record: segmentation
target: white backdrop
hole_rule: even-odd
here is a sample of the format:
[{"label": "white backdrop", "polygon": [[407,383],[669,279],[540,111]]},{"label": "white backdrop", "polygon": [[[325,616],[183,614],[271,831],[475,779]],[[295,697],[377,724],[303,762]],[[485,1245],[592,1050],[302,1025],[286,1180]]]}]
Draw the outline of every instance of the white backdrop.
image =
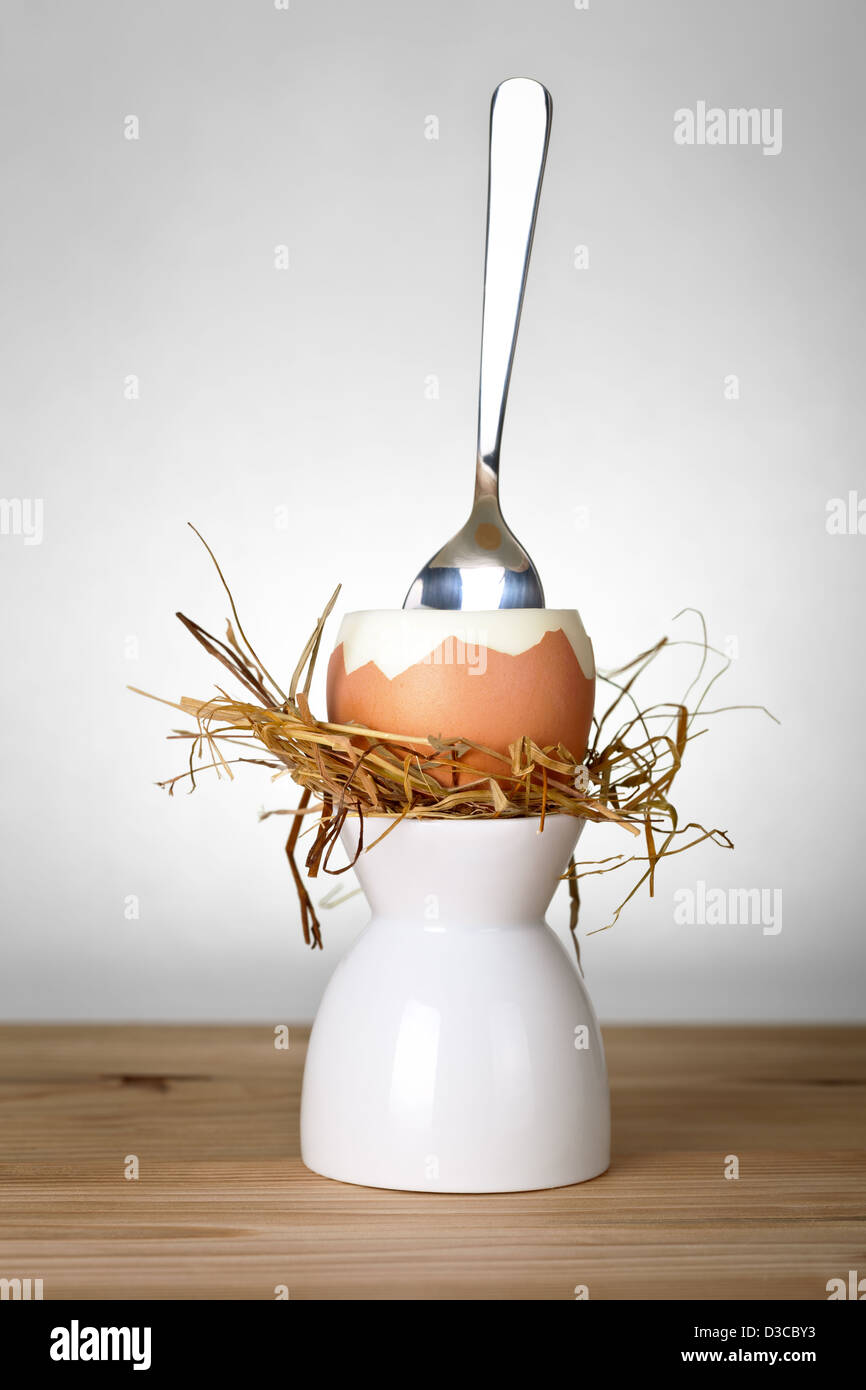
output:
[{"label": "white backdrop", "polygon": [[[218,631],[227,608],[209,561],[185,523],[193,519],[217,550],[252,638],[271,668],[287,673],[336,581],[348,608],[397,606],[421,561],[464,520],[472,484],[489,99],[496,82],[519,73],[542,79],[554,96],[554,127],[503,449],[503,509],[540,568],[551,606],[579,606],[602,666],[613,666],[654,641],[686,604],[705,611],[713,639],[738,653],[718,699],[768,704],[783,724],[746,712],[722,716],[691,753],[678,798],[685,814],[729,830],[735,851],[704,847],[661,868],[656,898],[635,901],[615,928],[585,940],[587,981],[603,1019],[855,1018],[863,1014],[862,601],[866,535],[828,533],[827,503],[866,493],[863,464],[864,231],[861,73],[865,17],[858,3],[566,3],[326,3],[116,3],[7,5],[3,79],[4,499],[43,504],[41,537],[7,507],[0,542],[2,584],[3,954],[0,1012],[5,1018],[300,1019],[311,1017],[328,975],[366,917],[359,897],[325,914],[325,953],[307,952],[281,847],[286,821],[256,822],[259,808],[290,804],[291,787],[253,769],[170,800],[153,783],[180,768],[185,749],[163,741],[172,712],[126,693],[127,682],[167,696],[209,693],[215,671],[172,616],[178,607]],[[782,147],[676,145],[674,112],[697,104],[782,110]],[[697,885],[782,892],[782,930],[676,923],[674,894]],[[584,882],[584,932],[607,922],[620,884],[596,878]],[[589,828],[582,851],[595,857],[623,848],[618,832]],[[567,904],[557,898],[551,920],[564,930]],[[673,657],[668,691],[680,689],[683,671]]]}]

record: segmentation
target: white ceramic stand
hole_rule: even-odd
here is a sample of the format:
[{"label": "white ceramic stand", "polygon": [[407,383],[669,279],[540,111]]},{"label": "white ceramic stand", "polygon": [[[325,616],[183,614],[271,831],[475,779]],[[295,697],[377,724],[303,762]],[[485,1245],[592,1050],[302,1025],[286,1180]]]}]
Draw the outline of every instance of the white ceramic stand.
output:
[{"label": "white ceramic stand", "polygon": [[[583,825],[569,816],[551,816],[539,835],[537,819],[403,822],[355,866],[373,913],[372,920],[337,968],[326,990],[313,1028],[304,1077],[301,1117],[302,1158],[310,1169],[343,1182],[387,1188],[452,1192],[514,1191],[567,1185],[593,1178],[609,1163],[609,1098],[601,1033],[584,983],[543,916]],[[349,822],[344,837],[353,850],[358,826]],[[382,821],[366,822],[369,839],[382,830]]]}]

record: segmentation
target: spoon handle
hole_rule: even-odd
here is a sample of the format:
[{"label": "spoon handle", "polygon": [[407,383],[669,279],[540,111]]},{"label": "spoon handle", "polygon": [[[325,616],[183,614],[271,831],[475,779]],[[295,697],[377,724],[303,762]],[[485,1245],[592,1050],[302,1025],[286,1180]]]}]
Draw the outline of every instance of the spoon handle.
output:
[{"label": "spoon handle", "polygon": [[504,415],[551,125],[552,105],[550,94],[541,84],[529,79],[517,78],[504,81],[494,92],[491,104],[489,174],[475,497],[497,496],[500,446]]}]

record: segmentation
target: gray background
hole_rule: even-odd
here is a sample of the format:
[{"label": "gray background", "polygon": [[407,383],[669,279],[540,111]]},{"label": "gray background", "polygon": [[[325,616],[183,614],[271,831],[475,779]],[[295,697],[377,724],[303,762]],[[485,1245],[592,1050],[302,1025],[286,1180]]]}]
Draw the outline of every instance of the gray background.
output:
[{"label": "gray background", "polygon": [[[6,4],[3,66],[4,496],[45,499],[44,543],[2,535],[3,956],[0,1013],[7,1018],[300,1019],[311,1016],[329,974],[366,917],[360,897],[325,914],[326,952],[306,952],[281,847],[286,821],[256,822],[258,809],[290,804],[293,788],[253,769],[170,800],[152,784],[181,767],[184,748],[163,742],[172,712],[125,693],[127,681],[168,697],[208,694],[215,671],[172,616],[177,607],[219,630],[227,605],[187,520],[195,520],[217,551],[254,641],[270,667],[288,673],[318,611],[339,579],[347,608],[397,606],[420,562],[465,519],[472,478],[490,91],[507,75],[537,76],[554,94],[554,128],[503,450],[503,507],[541,570],[551,606],[579,606],[603,667],[617,664],[668,631],[683,605],[702,608],[717,643],[735,638],[739,654],[718,694],[723,702],[766,702],[784,723],[745,713],[725,714],[691,752],[678,797],[684,813],[728,829],[737,850],[699,849],[661,869],[655,901],[640,897],[614,930],[588,938],[583,958],[602,1018],[852,1018],[863,1014],[862,582],[866,536],[826,533],[828,499],[863,493],[863,7],[855,3],[613,3],[363,3],[106,3]],[[695,103],[783,108],[783,151],[676,146],[672,113]],[[783,890],[784,930],[675,925],[672,894],[695,883]],[[597,878],[585,883],[584,930],[607,922],[620,885]],[[582,852],[599,857],[623,848],[618,832],[589,828]],[[663,693],[681,689],[686,651],[672,654]],[[277,244],[289,245],[290,269],[273,268]],[[140,140],[123,138],[127,115],[139,116]],[[574,269],[575,245],[589,246],[589,269]],[[140,377],[140,399],[123,398],[128,374]],[[426,116],[439,117],[439,141],[425,140]],[[724,377],[734,373],[741,398],[725,400]],[[129,894],[139,898],[139,919],[123,915]],[[439,399],[424,396],[429,374],[439,377]]]}]

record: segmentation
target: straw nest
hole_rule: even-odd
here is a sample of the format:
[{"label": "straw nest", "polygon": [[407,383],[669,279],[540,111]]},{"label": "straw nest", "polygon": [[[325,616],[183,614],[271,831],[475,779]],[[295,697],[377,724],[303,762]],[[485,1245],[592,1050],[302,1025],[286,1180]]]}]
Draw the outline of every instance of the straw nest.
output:
[{"label": "straw nest", "polygon": [[[290,816],[293,822],[285,848],[298,895],[304,940],[314,948],[323,945],[319,918],[297,861],[298,842],[304,817],[316,817],[304,864],[308,876],[345,873],[360,855],[407,817],[463,819],[538,816],[542,832],[547,815],[564,814],[614,825],[635,838],[634,852],[568,865],[572,934],[576,948],[580,877],[637,864],[636,881],[616,909],[608,928],[644,883],[652,896],[658,862],[706,840],[732,849],[727,832],[682,820],[670,794],[690,742],[705,729],[695,729],[696,719],[722,711],[706,709],[706,697],[730,660],[709,646],[702,616],[691,609],[700,625],[698,670],[683,698],[641,708],[634,687],[669,644],[665,637],[621,668],[598,675],[611,694],[604,712],[593,720],[592,745],[581,763],[563,746],[539,747],[528,736],[517,740],[506,755],[467,740],[422,732],[410,734],[334,724],[318,719],[310,710],[309,693],[324,628],[339,593],[337,588],[316,624],[285,690],[275,681],[246,636],[228,586],[212,550],[200,536],[221,578],[232,613],[223,641],[180,612],[176,617],[246,692],[233,695],[217,685],[214,697],[161,701],[191,717],[196,727],[173,730],[170,737],[190,742],[186,769],[160,784],[172,794],[181,783],[194,790],[197,774],[209,770],[232,779],[234,766],[247,763],[271,769],[274,779],[288,775],[303,789],[298,807],[261,814]],[[347,816],[357,816],[357,847],[351,864],[332,869],[331,856]],[[467,782],[473,751],[502,763],[496,776],[483,771]],[[460,761],[460,784],[443,777],[443,764]],[[722,663],[711,675],[707,669],[714,656]],[[375,834],[364,828],[367,821],[376,821]]]}]

